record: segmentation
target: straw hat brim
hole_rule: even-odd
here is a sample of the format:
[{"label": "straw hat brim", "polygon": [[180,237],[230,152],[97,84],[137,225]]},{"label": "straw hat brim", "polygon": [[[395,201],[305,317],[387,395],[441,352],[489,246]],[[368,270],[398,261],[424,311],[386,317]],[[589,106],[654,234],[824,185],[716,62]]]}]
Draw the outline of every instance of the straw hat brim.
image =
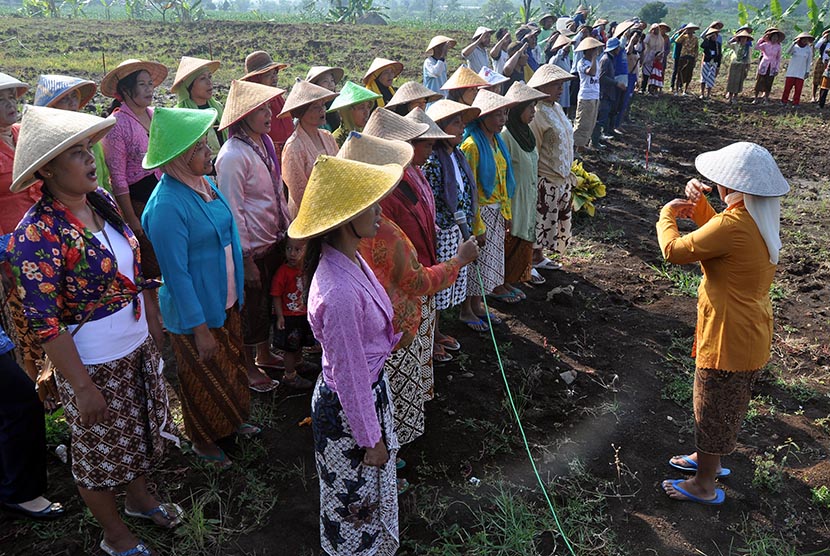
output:
[{"label": "straw hat brim", "polygon": [[672,30],[671,26],[666,23],[662,22],[661,22],[657,25],[661,28],[666,29],[667,32],[670,32]]},{"label": "straw hat brim", "polygon": [[481,26],[477,28],[472,37],[472,40],[474,40],[486,33],[491,33],[491,34],[495,32],[494,30],[486,27]]},{"label": "straw hat brim", "polygon": [[362,81],[365,85],[374,75],[375,77],[386,69],[392,69],[396,78],[402,72],[404,67],[402,63],[393,60],[375,59],[375,60],[362,78]]},{"label": "straw hat brim", "polygon": [[414,156],[414,149],[409,143],[397,140],[389,140],[352,131],[336,155],[339,158],[362,162],[375,165],[383,165],[393,163],[405,167],[411,163]]},{"label": "straw hat brim", "polygon": [[704,152],[695,158],[695,167],[703,176],[715,183],[736,191],[762,197],[776,197],[785,195],[791,189],[770,153],[758,144],[746,142],[737,142],[715,151]]},{"label": "straw hat brim", "polygon": [[508,109],[519,103],[493,92],[481,88],[477,94],[472,106],[479,108],[481,111],[478,118],[483,118],[496,111],[502,109]]},{"label": "straw hat brim", "polygon": [[[148,147],[148,151],[143,158],[141,166],[145,169],[154,169],[165,165],[174,160],[186,152],[203,136],[210,130],[214,123],[218,114],[214,108],[200,109],[193,109],[175,108],[170,110],[186,110],[190,112],[191,116],[199,119],[199,126],[193,134],[192,141],[186,141],[180,144],[177,144],[175,148],[155,159],[149,158],[156,152],[152,145]],[[150,142],[153,142],[155,135],[153,126],[151,125]],[[157,111],[154,115],[154,122],[159,116],[160,112]],[[172,130],[164,130],[164,132],[169,132]],[[181,127],[178,132],[181,133]]]},{"label": "straw hat brim", "polygon": [[280,88],[249,82],[233,80],[218,128],[221,131],[241,120],[265,104],[284,94],[285,90]]},{"label": "straw hat brim", "polygon": [[437,101],[428,107],[426,111],[427,115],[437,123],[457,115],[461,116],[462,120],[465,124],[477,118],[481,109],[446,99],[442,99]]},{"label": "straw hat brim", "polygon": [[592,37],[586,37],[580,41],[579,45],[573,51],[578,52],[596,49],[597,48],[604,47],[603,43],[597,40]]},{"label": "straw hat brim", "polygon": [[490,85],[476,73],[466,66],[462,65],[454,72],[441,88],[441,90],[452,90],[470,88],[476,88]]},{"label": "straw hat brim", "polygon": [[131,62],[121,64],[106,74],[102,80],[99,89],[102,95],[113,99],[117,93],[117,83],[122,79],[137,71],[143,70],[148,72],[151,77],[154,87],[158,87],[169,74],[168,68],[162,64],[157,62],[136,60]]},{"label": "straw hat brim", "polygon": [[266,66],[250,72],[244,75],[240,80],[243,81],[248,81],[252,78],[259,75],[263,74],[274,69],[281,71],[291,66],[289,64],[276,62],[272,62]]},{"label": "straw hat brim", "polygon": [[815,37],[809,33],[803,32],[795,37],[794,40],[807,39],[811,42],[815,40]]},{"label": "straw hat brim", "polygon": [[746,38],[750,40],[754,40],[753,36],[749,33],[745,31],[741,31],[741,32],[735,34],[732,38],[732,39],[741,38]]},{"label": "straw hat brim", "polygon": [[321,66],[317,66],[309,69],[305,80],[317,85],[316,81],[326,73],[331,72],[335,83],[339,83],[345,75],[345,71],[341,68],[337,67]]},{"label": "straw hat brim", "polygon": [[457,45],[457,41],[448,37],[441,35],[439,35],[432,38],[430,42],[425,51],[425,54],[431,54],[434,49],[439,46],[443,44],[447,44],[449,49],[453,48]]},{"label": "straw hat brim", "polygon": [[97,87],[95,83],[91,81],[86,81],[68,89],[59,95],[47,106],[51,107],[52,106],[72,91],[78,90],[80,95],[80,100],[78,109],[81,109],[87,105],[92,99],[97,91]]},{"label": "straw hat brim", "polygon": [[415,122],[385,108],[377,108],[372,114],[363,129],[363,134],[390,140],[411,141],[419,138],[429,130],[429,125]]},{"label": "straw hat brim", "polygon": [[407,114],[406,118],[414,122],[428,125],[427,131],[416,139],[417,141],[426,140],[446,140],[451,139],[455,136],[446,133],[438,126],[436,122],[429,117],[424,110],[420,108],[415,108]]},{"label": "straw hat brim", "polygon": [[543,64],[539,68],[529,80],[528,79],[527,85],[534,88],[539,88],[554,82],[571,80],[579,78],[557,66],[550,64]]},{"label": "straw hat brim", "polygon": [[[38,181],[35,177],[35,173],[66,150],[89,137],[93,144],[97,142],[107,134],[116,123],[115,117],[110,116],[105,119],[99,118],[97,122],[82,130],[73,134],[41,154],[37,154],[39,143],[50,140],[50,132],[54,133],[55,129],[42,129],[32,134],[32,141],[36,144],[32,145],[25,138],[18,137],[18,147],[15,159],[14,179],[10,187],[11,193],[18,193],[26,189]],[[36,108],[66,112],[62,110],[40,107]],[[17,168],[19,162],[21,169]],[[23,129],[21,124],[21,134]]]},{"label": "straw hat brim", "polygon": [[504,96],[518,105],[528,102],[541,101],[549,96],[528,85],[518,82],[514,82],[514,83]]},{"label": "straw hat brim", "polygon": [[18,99],[25,95],[28,90],[31,89],[29,85],[7,74],[2,74],[6,80],[4,83],[0,84],[0,90],[11,89],[15,89],[15,94],[17,99]]},{"label": "straw hat brim", "polygon": [[621,37],[630,29],[635,25],[635,21],[627,21],[618,25],[613,36],[617,38]]},{"label": "straw hat brim", "polygon": [[[185,62],[184,58],[180,64],[175,77],[174,82],[170,89],[170,92],[177,93],[179,88],[185,83],[192,81],[190,78],[198,75],[206,70],[212,74],[216,72],[222,64],[218,61],[214,60],[203,60],[195,58],[191,58]],[[192,62],[189,60],[195,60]]]},{"label": "straw hat brim", "polygon": [[327,102],[337,97],[338,93],[330,91],[313,83],[306,81],[297,81],[288,96],[282,110],[277,118],[283,118],[289,116],[293,111],[318,101]]},{"label": "straw hat brim", "polygon": [[327,112],[332,112],[353,106],[379,99],[381,95],[358,85],[348,80],[345,85],[341,90],[339,94],[332,103]]},{"label": "straw hat brim", "polygon": [[414,81],[410,81],[405,83],[399,87],[391,99],[384,106],[389,107],[402,106],[421,99],[425,99],[428,104],[444,98],[442,94],[437,93]]},{"label": "straw hat brim", "polygon": [[396,164],[390,164],[379,166],[324,155],[320,155],[313,166],[296,219],[289,225],[288,236],[297,239],[307,239],[323,235],[349,222],[393,192],[403,176],[403,167]]},{"label": "straw hat brim", "polygon": [[697,25],[693,24],[689,24],[683,28],[683,31],[694,30],[698,30],[701,28]]}]

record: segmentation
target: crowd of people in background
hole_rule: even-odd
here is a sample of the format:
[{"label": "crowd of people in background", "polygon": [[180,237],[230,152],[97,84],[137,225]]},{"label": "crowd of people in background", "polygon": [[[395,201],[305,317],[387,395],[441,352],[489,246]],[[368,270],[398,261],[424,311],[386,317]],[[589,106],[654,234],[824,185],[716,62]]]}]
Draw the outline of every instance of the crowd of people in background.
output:
[{"label": "crowd of people in background", "polygon": [[[70,75],[43,74],[19,124],[18,106],[30,85],[0,73],[0,227],[3,258],[2,411],[0,499],[5,509],[38,520],[64,516],[64,507],[46,498],[43,410],[63,406],[71,434],[72,473],[83,500],[103,530],[102,551],[117,556],[153,554],[120,518],[114,492],[126,488],[125,514],[171,529],[187,518],[180,504],[160,501],[148,491],[145,477],[182,433],[173,426],[160,353],[168,341],[175,360],[184,431],[196,457],[223,470],[234,464],[217,442],[235,435],[243,440],[263,432],[249,420],[251,396],[282,388],[313,392],[311,412],[320,494],[320,540],[327,555],[393,554],[399,545],[398,496],[410,486],[396,475],[406,465],[397,452],[424,434],[427,403],[434,395],[434,365],[452,360],[463,345],[441,329],[442,315],[456,306],[458,320],[475,332],[486,333],[503,322],[483,304],[483,297],[507,307],[526,300],[525,285],[545,284],[544,272],[560,270],[572,236],[574,159],[622,134],[634,94],[689,93],[699,57],[700,98],[710,98],[724,60],[724,24],[671,26],[665,23],[588,21],[583,5],[569,18],[546,14],[514,31],[479,27],[460,52],[464,63],[450,72],[448,55],[458,42],[440,34],[426,43],[422,82],[398,82],[404,67],[399,61],[376,57],[363,75],[347,81],[343,68],[315,65],[287,91],[278,86],[279,72],[288,66],[262,50],[250,53],[223,106],[214,95],[213,77],[221,61],[182,56],[171,85],[179,100],[175,107],[154,107],[154,91],[168,76],[168,67],[151,60],[127,59],[95,82]],[[804,81],[813,70],[813,95],[823,108],[829,88],[827,30],[818,41],[803,32],[781,53],[785,35],[778,28],[767,28],[756,42],[751,28],[741,27],[725,41],[734,54],[725,87],[728,100],[735,103],[747,78],[753,49],[760,52],[754,99],[766,101],[785,54],[790,55],[782,101],[799,105]],[[757,196],[776,200],[786,192],[781,178],[763,192],[747,178],[722,192],[731,209],[750,211],[739,218],[758,250],[773,252],[757,280],[768,286],[777,261],[777,225]],[[702,226],[718,220],[696,186],[661,215],[660,241],[667,258],[681,262],[725,255],[722,251],[684,253],[672,217],[691,216]],[[714,476],[724,470],[704,452],[729,453],[735,442],[728,439],[698,445],[704,455],[672,460],[674,467],[705,472],[701,481],[665,486],[671,497],[715,504]],[[717,181],[729,163],[776,164],[754,147],[698,168]],[[739,358],[723,371],[755,370],[767,360],[770,337],[762,337],[750,362]],[[97,90],[112,101],[107,119],[83,111]],[[707,369],[723,369],[706,342]],[[728,392],[745,394],[749,378]],[[307,359],[321,351],[322,368]]]}]

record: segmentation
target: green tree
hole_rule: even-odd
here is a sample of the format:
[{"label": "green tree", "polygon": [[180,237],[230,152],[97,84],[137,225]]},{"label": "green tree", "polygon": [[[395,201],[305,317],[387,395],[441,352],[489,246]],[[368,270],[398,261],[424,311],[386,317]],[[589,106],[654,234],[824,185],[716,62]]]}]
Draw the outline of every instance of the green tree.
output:
[{"label": "green tree", "polygon": [[659,1],[649,2],[642,6],[639,12],[639,17],[648,24],[662,22],[668,13],[668,9],[664,3]]},{"label": "green tree", "polygon": [[511,19],[516,11],[516,6],[509,0],[488,0],[481,6],[481,13],[487,21],[494,22],[500,22],[506,19]]}]

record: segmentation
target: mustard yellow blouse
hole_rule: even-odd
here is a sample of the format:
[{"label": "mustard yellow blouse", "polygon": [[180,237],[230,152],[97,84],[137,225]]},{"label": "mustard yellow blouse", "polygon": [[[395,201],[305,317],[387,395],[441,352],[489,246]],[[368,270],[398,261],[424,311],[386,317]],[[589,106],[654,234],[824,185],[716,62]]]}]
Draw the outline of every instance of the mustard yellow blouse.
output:
[{"label": "mustard yellow blouse", "polygon": [[[512,220],[511,200],[508,195],[506,184],[507,178],[507,162],[505,157],[494,141],[493,148],[495,153],[496,169],[496,183],[492,194],[489,198],[485,197],[478,180],[477,170],[479,159],[479,151],[472,137],[467,137],[460,146],[472,169],[473,177],[476,182],[478,194],[478,206],[500,204],[500,210],[503,217],[507,220]],[[481,235],[486,231],[486,227],[480,215],[480,211],[476,212],[473,223],[473,235]]]},{"label": "mustard yellow blouse", "polygon": [[767,247],[755,223],[742,201],[717,214],[705,198],[701,198],[695,208],[693,220],[700,228],[684,236],[680,235],[671,209],[664,207],[657,224],[658,238],[662,253],[667,261],[677,264],[700,262],[704,276],[698,291],[698,312],[696,334],[696,367],[729,371],[750,371],[762,368],[769,360],[773,326],[772,308],[769,292],[777,266],[770,263]]}]

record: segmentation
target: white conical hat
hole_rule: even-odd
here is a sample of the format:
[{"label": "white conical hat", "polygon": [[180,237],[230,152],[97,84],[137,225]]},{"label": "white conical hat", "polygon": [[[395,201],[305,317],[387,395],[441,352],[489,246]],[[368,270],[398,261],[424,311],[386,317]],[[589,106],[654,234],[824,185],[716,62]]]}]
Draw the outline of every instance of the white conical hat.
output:
[{"label": "white conical hat", "polygon": [[17,98],[21,97],[30,89],[29,85],[5,73],[0,73],[0,90],[12,88],[15,89]]},{"label": "white conical hat", "polygon": [[15,194],[25,189],[37,181],[34,176],[36,172],[70,147],[87,138],[91,138],[93,143],[98,141],[115,125],[116,119],[112,116],[105,119],[85,113],[35,106],[28,106],[22,118],[13,165],[13,182],[9,190]]},{"label": "white conical hat", "polygon": [[446,140],[454,138],[454,136],[447,134],[438,126],[436,122],[429,117],[420,107],[415,108],[407,114],[406,118],[414,122],[421,124],[427,124],[429,127],[426,132],[418,137],[418,140]]},{"label": "white conical hat", "polygon": [[419,137],[428,131],[429,127],[427,124],[417,123],[384,108],[379,108],[373,111],[363,130],[363,134],[391,140],[411,141]]},{"label": "white conical hat", "polygon": [[394,163],[404,167],[410,164],[414,155],[414,149],[410,144],[404,141],[380,138],[352,131],[338,152],[336,157],[377,165],[382,165]]},{"label": "white conical hat", "polygon": [[292,88],[287,98],[284,106],[278,117],[280,118],[288,116],[294,110],[320,100],[327,102],[338,96],[338,93],[334,92],[310,82],[301,80],[296,82]]},{"label": "white conical hat", "polygon": [[775,197],[785,195],[790,189],[789,185],[769,151],[760,145],[749,142],[736,142],[718,150],[702,153],[695,158],[695,166],[702,175],[715,183],[736,191],[762,197]]},{"label": "white conical hat", "polygon": [[232,80],[223,115],[217,130],[221,131],[240,120],[261,106],[285,93],[283,89],[252,82]]},{"label": "white conical hat", "polygon": [[477,94],[473,102],[472,106],[481,109],[479,118],[483,117],[497,110],[509,108],[519,103],[486,89],[480,89]]},{"label": "white conical hat", "polygon": [[409,81],[401,85],[387,104],[384,107],[391,108],[395,106],[405,105],[420,99],[425,99],[428,104],[444,98],[441,93],[437,93],[431,90],[419,83],[414,81]]}]

